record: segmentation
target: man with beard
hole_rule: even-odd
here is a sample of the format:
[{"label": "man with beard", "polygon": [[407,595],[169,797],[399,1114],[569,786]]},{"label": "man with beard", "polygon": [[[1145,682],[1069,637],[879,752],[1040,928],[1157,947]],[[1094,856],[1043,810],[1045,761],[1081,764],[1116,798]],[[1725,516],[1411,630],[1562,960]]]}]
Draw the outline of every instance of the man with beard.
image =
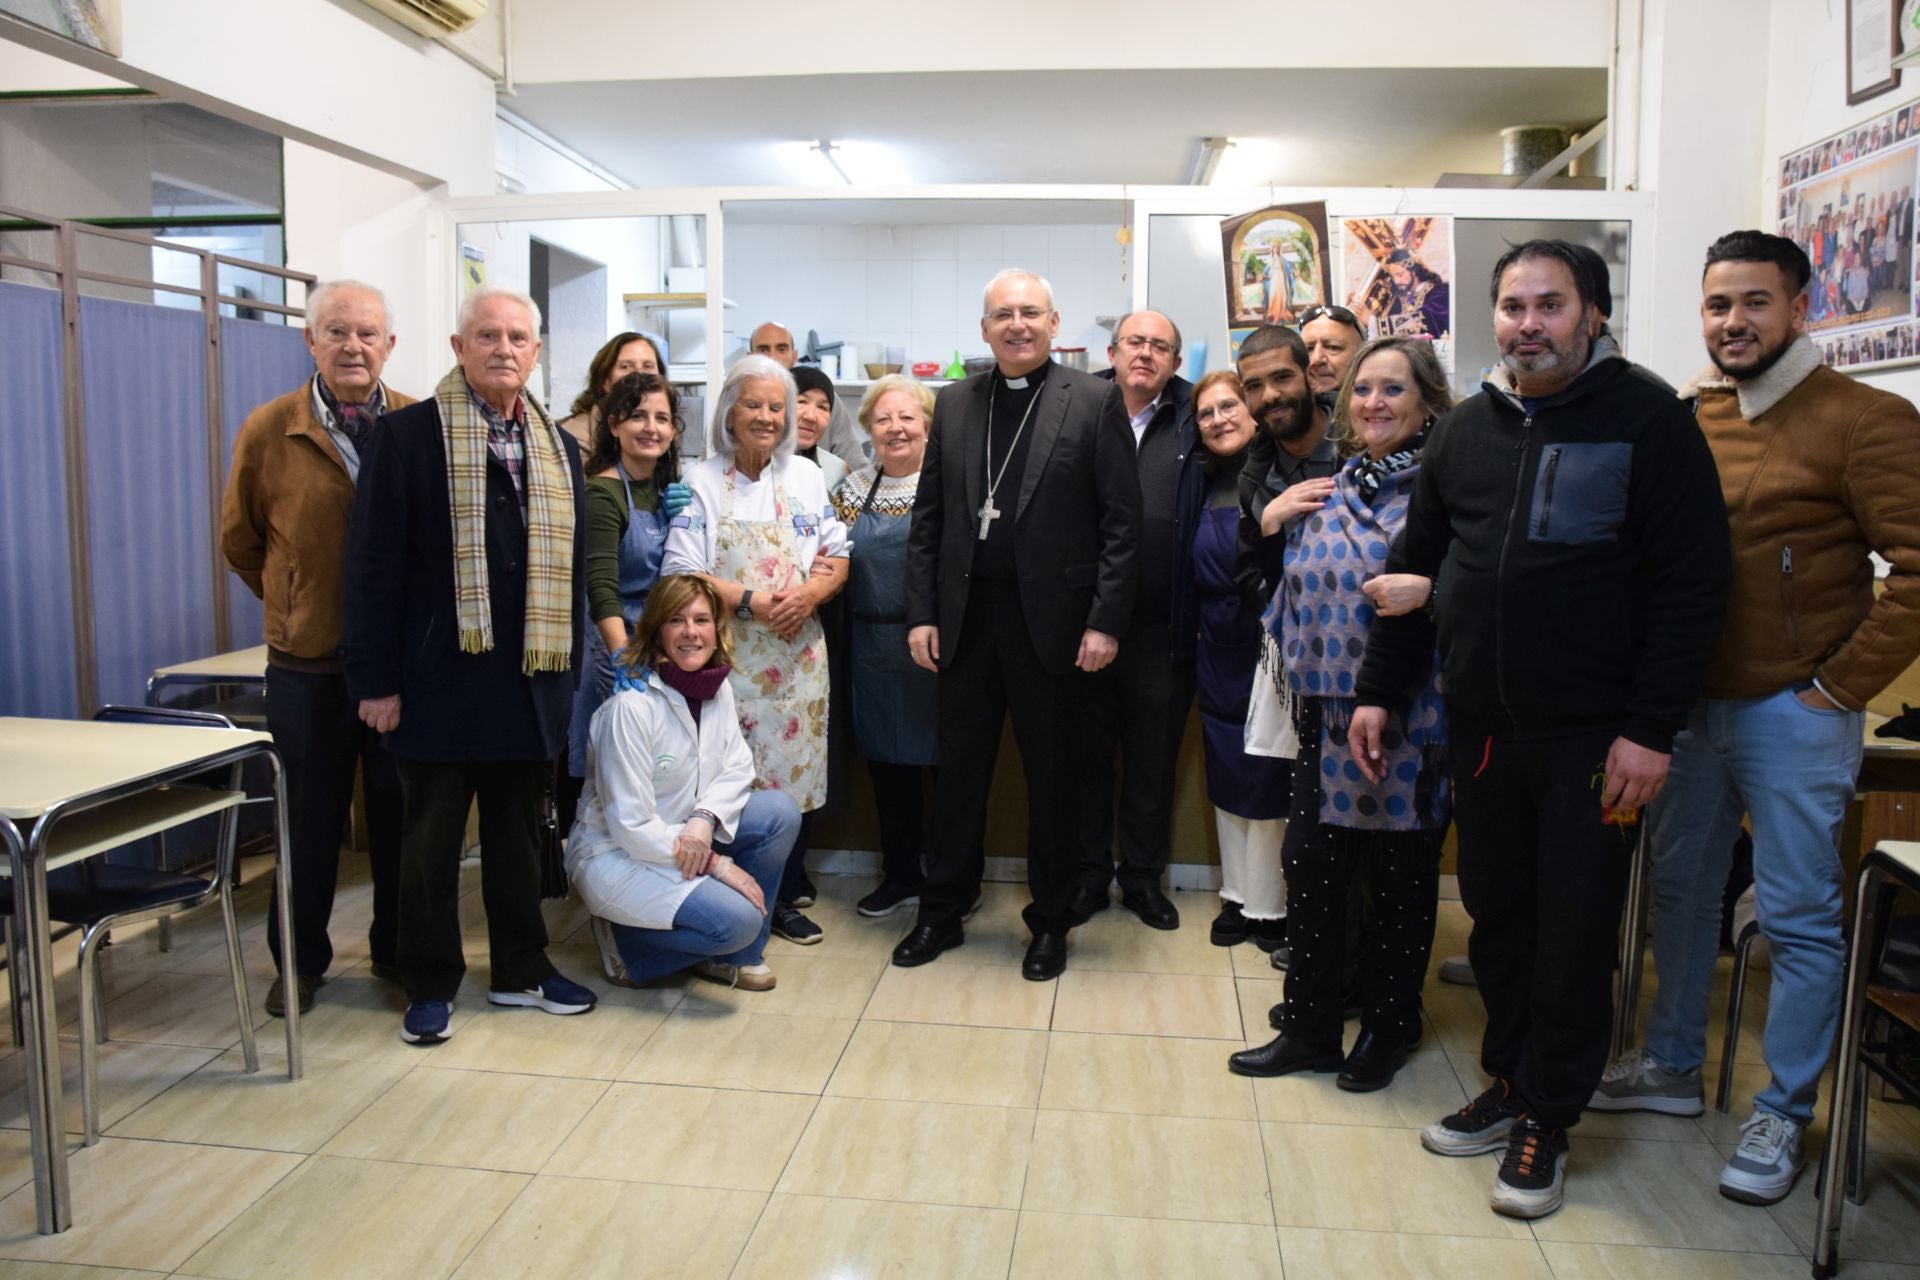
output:
[{"label": "man with beard", "polygon": [[1313,396],[1308,347],[1298,332],[1280,325],[1266,325],[1252,331],[1240,346],[1237,363],[1250,411],[1259,428],[1240,479],[1240,578],[1259,582],[1261,594],[1270,597],[1284,562],[1286,533],[1292,522],[1284,518],[1283,493],[1300,500],[1330,497],[1339,460],[1331,438],[1329,408]]},{"label": "man with beard", "polygon": [[[1649,825],[1654,951],[1660,980],[1647,1030],[1647,1044],[1612,1064],[1589,1104],[1596,1110],[1699,1115],[1708,995],[1731,851],[1744,812],[1750,820],[1759,922],[1771,948],[1773,981],[1763,1045],[1770,1076],[1719,1179],[1721,1194],[1746,1203],[1771,1204],[1787,1196],[1801,1165],[1803,1137],[1837,1027],[1842,990],[1843,869],[1837,843],[1861,759],[1864,706],[1920,654],[1920,419],[1910,402],[1827,369],[1804,330],[1810,263],[1797,244],[1761,231],[1737,231],[1711,245],[1703,278],[1702,331],[1712,363],[1687,390],[1716,461],[1731,523],[1735,575],[1727,620],[1705,682],[1705,695],[1674,742],[1669,783]],[[1877,599],[1870,553],[1876,551],[1892,566]]]},{"label": "man with beard", "polygon": [[1610,1034],[1617,935],[1639,812],[1664,784],[1674,736],[1685,726],[1721,628],[1730,576],[1727,522],[1712,453],[1680,401],[1631,371],[1627,361],[1594,347],[1602,322],[1581,256],[1564,241],[1530,241],[1503,253],[1493,272],[1494,327],[1502,358],[1482,390],[1433,427],[1404,528],[1386,568],[1434,580],[1429,609],[1378,619],[1370,634],[1348,738],[1357,765],[1378,781],[1389,708],[1403,709],[1437,642],[1444,672],[1462,900],[1474,923],[1468,949],[1487,1015],[1480,1062],[1493,1084],[1469,1105],[1425,1128],[1422,1144],[1441,1156],[1505,1151],[1489,1200],[1497,1213],[1535,1219],[1560,1207],[1570,1128],[1599,1084]]}]

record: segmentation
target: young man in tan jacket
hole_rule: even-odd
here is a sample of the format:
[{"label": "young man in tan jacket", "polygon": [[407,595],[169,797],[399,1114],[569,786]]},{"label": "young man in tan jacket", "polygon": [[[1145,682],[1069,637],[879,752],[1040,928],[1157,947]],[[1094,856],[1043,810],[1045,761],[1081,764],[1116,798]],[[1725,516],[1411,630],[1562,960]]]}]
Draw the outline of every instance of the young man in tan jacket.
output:
[{"label": "young man in tan jacket", "polygon": [[[353,795],[356,763],[362,768],[374,896],[369,942],[375,974],[390,977],[394,963],[401,808],[398,772],[377,734],[362,723],[347,690],[338,652],[342,625],[342,571],[362,445],[377,416],[413,402],[383,385],[380,374],[394,346],[388,304],[378,289],[350,280],[317,285],[309,294],[306,337],[318,368],[314,379],[250,412],[238,434],[222,509],[222,551],[232,569],[264,603],[269,727],[285,762],[296,937],[295,975],[300,1009],[308,1009],[333,957],[329,931],[343,830]],[[270,913],[269,944],[280,972],[268,995],[267,1011],[281,1017],[287,999],[278,917]]]},{"label": "young man in tan jacket", "polygon": [[[1763,1046],[1770,1077],[1719,1180],[1723,1196],[1766,1205],[1786,1197],[1802,1164],[1802,1141],[1836,1029],[1842,992],[1842,866],[1837,844],[1863,749],[1864,706],[1920,654],[1920,416],[1908,401],[1825,368],[1805,329],[1810,262],[1792,240],[1752,230],[1722,236],[1708,251],[1701,317],[1711,365],[1687,390],[1718,465],[1731,526],[1735,576],[1725,626],[1701,701],[1676,741],[1667,787],[1653,807],[1649,830],[1654,948],[1660,982],[1644,1047],[1612,1063],[1590,1105],[1596,1110],[1700,1114],[1707,1005],[1732,846],[1744,812],[1751,819],[1759,921],[1770,944],[1773,979]],[[1882,592],[1875,597],[1873,551],[1891,565]]]}]

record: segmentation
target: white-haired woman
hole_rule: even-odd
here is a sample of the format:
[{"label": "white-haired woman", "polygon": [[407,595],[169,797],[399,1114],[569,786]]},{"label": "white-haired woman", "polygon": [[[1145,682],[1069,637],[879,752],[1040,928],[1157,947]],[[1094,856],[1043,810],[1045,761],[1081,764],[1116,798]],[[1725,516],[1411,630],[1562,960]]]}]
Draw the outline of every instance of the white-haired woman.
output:
[{"label": "white-haired woman", "polygon": [[661,572],[702,574],[713,583],[734,619],[736,660],[729,678],[755,764],[756,786],[786,791],[807,818],[791,853],[772,920],[772,932],[800,944],[816,943],[824,933],[797,908],[811,904],[803,863],[812,812],[825,802],[827,791],[828,664],[825,638],[816,611],[846,583],[850,539],[847,528],[832,508],[821,469],[795,455],[797,391],[791,373],[769,358],[749,355],[730,370],[719,392],[710,429],[710,455],[683,477],[693,494],[689,508],[671,521]]}]

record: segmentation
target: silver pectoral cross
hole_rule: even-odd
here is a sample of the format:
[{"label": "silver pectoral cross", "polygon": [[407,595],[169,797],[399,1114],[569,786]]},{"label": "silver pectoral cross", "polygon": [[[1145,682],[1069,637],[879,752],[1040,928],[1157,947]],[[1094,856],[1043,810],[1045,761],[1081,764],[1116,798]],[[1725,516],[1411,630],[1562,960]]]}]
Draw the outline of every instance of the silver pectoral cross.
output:
[{"label": "silver pectoral cross", "polygon": [[980,521],[978,539],[984,541],[988,538],[992,521],[1003,514],[994,504],[992,496],[989,494],[979,511]]}]

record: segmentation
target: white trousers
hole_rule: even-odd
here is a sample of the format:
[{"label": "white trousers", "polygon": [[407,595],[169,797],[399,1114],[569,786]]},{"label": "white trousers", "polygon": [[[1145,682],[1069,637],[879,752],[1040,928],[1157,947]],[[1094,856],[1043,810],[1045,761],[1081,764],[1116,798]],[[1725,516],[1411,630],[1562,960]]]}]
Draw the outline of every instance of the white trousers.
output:
[{"label": "white trousers", "polygon": [[1287,824],[1285,819],[1250,820],[1216,808],[1216,825],[1221,854],[1222,877],[1221,898],[1241,905],[1243,916],[1251,920],[1279,920],[1286,916],[1285,886],[1282,865],[1282,845]]}]

